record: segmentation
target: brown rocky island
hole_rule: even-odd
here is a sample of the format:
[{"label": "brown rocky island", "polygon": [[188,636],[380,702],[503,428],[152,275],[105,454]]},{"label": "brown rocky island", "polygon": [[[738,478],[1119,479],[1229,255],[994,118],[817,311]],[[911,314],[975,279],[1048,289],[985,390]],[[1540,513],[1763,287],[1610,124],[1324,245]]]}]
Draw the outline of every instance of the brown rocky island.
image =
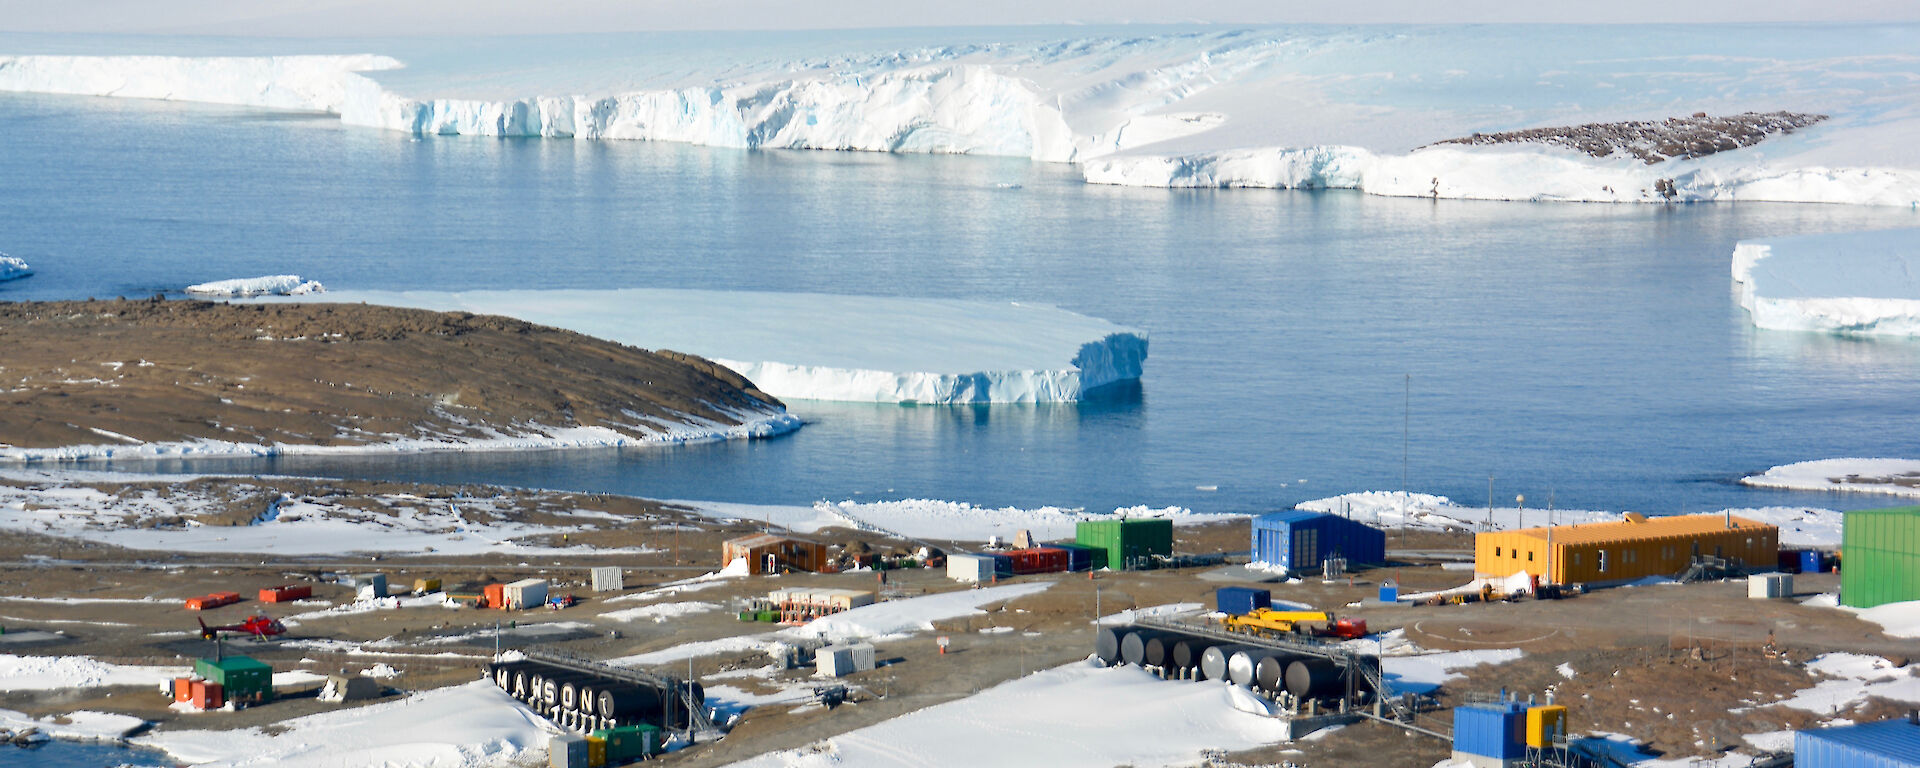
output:
[{"label": "brown rocky island", "polygon": [[144,300],[0,303],[0,393],[0,459],[75,458],[174,452],[168,444],[196,444],[193,453],[280,450],[365,450],[406,441],[406,449],[480,447],[599,445],[772,435],[798,426],[782,403],[730,370],[689,354],[641,349],[504,317],[344,304],[240,304],[155,299]]}]

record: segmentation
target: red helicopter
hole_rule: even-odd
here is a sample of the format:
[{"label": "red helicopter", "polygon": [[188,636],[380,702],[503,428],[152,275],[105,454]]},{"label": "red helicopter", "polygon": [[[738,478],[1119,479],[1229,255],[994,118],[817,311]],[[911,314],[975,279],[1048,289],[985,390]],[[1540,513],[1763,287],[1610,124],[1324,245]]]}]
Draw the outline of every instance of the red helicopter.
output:
[{"label": "red helicopter", "polygon": [[241,624],[209,627],[200,618],[201,637],[208,640],[215,639],[219,632],[227,632],[251,635],[258,639],[268,639],[285,634],[287,630],[280,621],[264,615],[256,615],[246,618]]}]

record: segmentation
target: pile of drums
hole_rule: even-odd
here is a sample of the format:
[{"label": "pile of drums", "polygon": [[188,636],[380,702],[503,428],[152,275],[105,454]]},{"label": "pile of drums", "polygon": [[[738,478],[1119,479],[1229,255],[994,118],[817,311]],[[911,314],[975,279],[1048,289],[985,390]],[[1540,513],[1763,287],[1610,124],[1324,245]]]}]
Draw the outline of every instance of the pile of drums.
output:
[{"label": "pile of drums", "polygon": [[[1275,696],[1285,693],[1300,701],[1344,696],[1348,690],[1348,672],[1345,666],[1326,657],[1251,644],[1237,643],[1160,628],[1159,627],[1103,626],[1096,633],[1095,654],[1107,665],[1129,664],[1142,667],[1172,679],[1224,681]],[[1356,692],[1370,689],[1363,676],[1353,680]]]},{"label": "pile of drums", "polygon": [[[670,730],[685,729],[691,721],[685,682],[668,679],[658,685],[639,683],[532,660],[490,663],[485,674],[495,685],[563,729],[584,733],[630,725],[650,725]],[[691,684],[692,706],[704,707],[704,691],[697,681]]]}]

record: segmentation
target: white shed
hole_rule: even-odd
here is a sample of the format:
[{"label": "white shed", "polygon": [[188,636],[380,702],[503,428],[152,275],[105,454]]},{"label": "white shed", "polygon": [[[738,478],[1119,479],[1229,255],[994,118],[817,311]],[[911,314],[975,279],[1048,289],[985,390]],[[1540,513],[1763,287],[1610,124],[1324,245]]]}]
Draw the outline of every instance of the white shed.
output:
[{"label": "white shed", "polygon": [[540,607],[548,601],[548,582],[543,579],[526,579],[507,584],[504,588],[504,598],[507,609],[518,610]]},{"label": "white shed", "polygon": [[358,574],[354,578],[358,588],[356,593],[360,599],[377,599],[388,596],[386,577],[381,573]]},{"label": "white shed", "polygon": [[857,671],[852,647],[839,645],[819,648],[815,654],[818,676],[827,677],[841,677]]},{"label": "white shed", "polygon": [[963,554],[950,554],[947,558],[947,577],[957,581],[976,583],[989,582],[995,577],[996,560],[992,557],[985,555]]},{"label": "white shed", "polygon": [[1791,597],[1793,594],[1792,575],[1784,573],[1752,574],[1748,579],[1750,599],[1771,599]]},{"label": "white shed", "polygon": [[595,567],[590,569],[592,589],[597,592],[620,591],[624,589],[622,569],[616,566],[608,566],[606,567]]}]

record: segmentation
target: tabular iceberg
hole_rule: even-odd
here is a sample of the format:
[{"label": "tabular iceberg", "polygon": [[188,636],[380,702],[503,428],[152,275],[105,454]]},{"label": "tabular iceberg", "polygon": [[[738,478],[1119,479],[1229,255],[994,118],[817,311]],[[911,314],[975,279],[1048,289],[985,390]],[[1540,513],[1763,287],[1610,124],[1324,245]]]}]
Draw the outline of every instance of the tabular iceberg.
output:
[{"label": "tabular iceberg", "polygon": [[1920,228],[1833,234],[1809,235],[1738,242],[1731,263],[1732,277],[1739,285],[1741,302],[1758,328],[1811,331],[1856,335],[1920,336]]},{"label": "tabular iceberg", "polygon": [[1041,304],[793,293],[642,289],[436,292],[336,291],[300,300],[352,302],[504,315],[650,349],[669,349],[704,356],[749,378],[762,391],[783,399],[941,404],[1072,402],[1091,389],[1140,378],[1149,347],[1145,332]]},{"label": "tabular iceberg", "polygon": [[[1354,188],[1381,195],[1479,199],[1629,202],[1760,200],[1912,205],[1920,199],[1920,62],[1911,55],[1910,31],[1839,24],[1814,26],[1690,25],[1615,27],[1521,25],[1225,28],[1132,27],[1120,32],[1069,28],[949,29],[873,32],[716,33],[695,44],[588,36],[425,41],[404,39],[309,41],[302,48],[377,49],[374,53],[280,56],[115,56],[124,38],[68,39],[62,48],[110,55],[0,56],[0,90],[192,100],[333,113],[348,123],[423,134],[681,141],[715,146],[986,154],[1080,164],[1089,183],[1187,187]],[[1649,124],[1784,110],[1819,118],[1706,157],[1683,151],[1655,164],[1627,156],[1592,157],[1565,144],[1482,143],[1492,136],[1595,123]],[[174,41],[173,49],[231,52],[234,43]]]}]

